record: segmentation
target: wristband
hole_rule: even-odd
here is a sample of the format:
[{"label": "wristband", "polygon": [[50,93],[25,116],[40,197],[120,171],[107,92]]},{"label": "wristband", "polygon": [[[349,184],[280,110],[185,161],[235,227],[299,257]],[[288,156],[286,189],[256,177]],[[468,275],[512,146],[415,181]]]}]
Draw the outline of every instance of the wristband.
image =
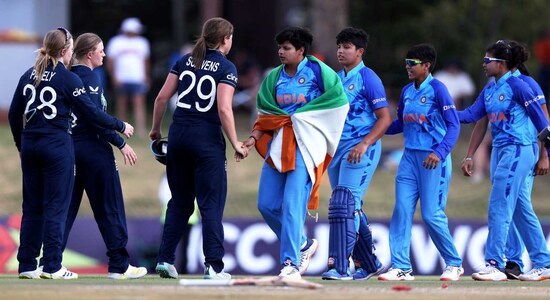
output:
[{"label": "wristband", "polygon": [[249,138],[252,138],[255,142],[256,143],[257,142],[257,138],[252,135],[250,135]]},{"label": "wristband", "polygon": [[462,163],[463,164],[467,161],[472,161],[473,159],[471,158],[473,157],[467,156],[463,158]]}]

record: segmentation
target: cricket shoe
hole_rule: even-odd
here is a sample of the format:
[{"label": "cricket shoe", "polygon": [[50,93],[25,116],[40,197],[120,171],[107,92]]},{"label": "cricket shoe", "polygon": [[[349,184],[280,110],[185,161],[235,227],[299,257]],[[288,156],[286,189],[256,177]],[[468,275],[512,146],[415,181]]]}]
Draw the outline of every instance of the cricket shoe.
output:
[{"label": "cricket shoe", "polygon": [[108,275],[108,279],[122,280],[129,279],[135,279],[140,278],[146,275],[147,273],[147,269],[143,267],[135,267],[131,265],[129,265],[127,269],[124,273],[117,273],[109,272]]},{"label": "cricket shoe", "polygon": [[342,281],[349,280],[353,280],[353,278],[350,273],[349,268],[346,272],[346,274],[341,274],[334,268],[332,268],[322,274],[322,279],[325,280],[344,280]]},{"label": "cricket shoe", "polygon": [[506,274],[505,274],[497,268],[492,265],[486,265],[486,267],[477,272],[472,274],[472,278],[475,280],[482,281],[506,281],[508,280]]},{"label": "cricket shoe", "polygon": [[285,265],[278,276],[281,277],[291,279],[301,279],[301,275],[299,270],[296,266],[290,265]]},{"label": "cricket shoe", "polygon": [[213,267],[207,264],[205,268],[204,277],[204,279],[219,280],[227,279],[231,279],[232,276],[228,273],[227,273],[222,270],[220,272],[216,272],[213,268]]},{"label": "cricket shoe", "polygon": [[165,278],[176,279],[178,278],[178,273],[174,265],[164,262],[159,262],[156,267],[155,269],[158,274],[159,274],[161,278]]},{"label": "cricket shoe", "polygon": [[376,271],[371,273],[367,272],[364,268],[357,268],[356,272],[353,275],[353,280],[367,280],[374,276],[376,276],[382,273],[385,269],[385,268],[381,262],[377,259],[376,262],[377,269]]},{"label": "cricket shoe", "polygon": [[307,270],[309,266],[311,259],[316,252],[318,248],[319,242],[315,239],[307,239],[306,244],[300,252],[300,263],[298,268],[300,275],[303,275]]},{"label": "cricket shoe", "polygon": [[509,260],[506,264],[504,271],[508,279],[514,280],[518,280],[520,275],[522,274],[521,268],[520,267],[517,263],[510,261]]},{"label": "cricket shoe", "polygon": [[31,271],[27,271],[19,273],[19,279],[38,279],[42,278],[39,276],[42,274],[43,268],[44,267],[40,266],[36,269]]},{"label": "cricket shoe", "polygon": [[60,270],[57,271],[52,273],[42,272],[40,276],[40,278],[45,279],[63,279],[67,280],[78,279],[78,274],[70,271],[66,268],[62,266]]},{"label": "cricket shoe", "polygon": [[410,270],[405,271],[401,269],[397,268],[392,268],[387,271],[387,272],[382,274],[378,276],[378,280],[391,281],[410,281],[415,280],[415,278],[412,274],[412,269]]},{"label": "cricket shoe", "polygon": [[464,274],[464,269],[460,266],[447,266],[444,271],[440,277],[441,282],[442,281],[458,281],[460,277],[460,276]]},{"label": "cricket shoe", "polygon": [[550,279],[550,266],[548,267],[534,268],[530,271],[524,274],[519,275],[519,280],[524,281],[540,281],[548,279]]}]

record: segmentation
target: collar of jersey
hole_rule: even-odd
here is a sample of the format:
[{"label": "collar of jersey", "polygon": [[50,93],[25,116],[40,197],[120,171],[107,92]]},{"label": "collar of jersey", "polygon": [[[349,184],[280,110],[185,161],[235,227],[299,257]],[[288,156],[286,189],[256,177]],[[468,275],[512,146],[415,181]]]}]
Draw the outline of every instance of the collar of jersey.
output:
[{"label": "collar of jersey", "polygon": [[363,61],[360,61],[360,63],[348,72],[346,76],[345,71],[345,69],[341,70],[341,78],[343,82],[344,80],[352,77],[358,73],[365,65],[364,65]]},{"label": "collar of jersey", "polygon": [[[297,68],[296,74],[292,77],[294,77],[303,69],[307,62],[308,61],[306,57],[304,57],[304,58],[299,64]],[[291,78],[286,72],[283,66],[281,74],[282,73],[285,76],[289,78]]]},{"label": "collar of jersey", "polygon": [[[429,74],[426,78],[421,84],[418,89],[415,90],[418,91],[419,91],[424,89],[433,79],[433,77],[431,73],[429,73]],[[414,83],[413,86],[414,88]]]},{"label": "collar of jersey", "polygon": [[497,88],[501,86],[512,76],[512,72],[510,71],[509,71],[503,75],[499,80],[495,82],[495,88]]}]

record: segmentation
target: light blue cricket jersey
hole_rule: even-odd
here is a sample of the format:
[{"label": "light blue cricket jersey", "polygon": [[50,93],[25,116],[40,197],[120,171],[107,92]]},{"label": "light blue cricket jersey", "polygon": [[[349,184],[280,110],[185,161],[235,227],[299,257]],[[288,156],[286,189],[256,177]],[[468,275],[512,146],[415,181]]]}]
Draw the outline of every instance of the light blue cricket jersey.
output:
[{"label": "light blue cricket jersey", "polygon": [[398,107],[398,118],[393,121],[386,134],[394,134],[403,132],[404,138],[405,148],[415,150],[432,151],[441,159],[445,159],[454,146],[458,138],[460,131],[460,126],[454,103],[448,92],[444,84],[429,74],[417,90],[413,82],[405,86],[402,91]]},{"label": "light blue cricket jersey", "polygon": [[341,70],[338,74],[341,79],[347,97],[350,105],[350,108],[346,118],[346,122],[340,139],[341,141],[352,140],[362,140],[371,130],[374,126],[377,120],[374,111],[380,108],[387,107],[388,105],[386,98],[385,90],[381,80],[373,70],[365,66],[362,61],[345,75],[345,70]]},{"label": "light blue cricket jersey", "polygon": [[293,114],[296,110],[312,100],[318,97],[324,92],[324,88],[322,80],[320,65],[305,58],[298,66],[296,74],[291,77],[285,72],[284,67],[281,72],[275,88],[276,92],[276,99],[279,107],[288,113]]},{"label": "light blue cricket jersey", "polygon": [[[541,105],[546,104],[544,93],[538,83],[531,77],[523,74],[518,70],[514,71],[512,75],[519,78],[528,84],[529,86],[533,91],[535,95],[535,100],[533,101],[538,101]],[[537,135],[538,133],[535,127],[531,121],[530,120],[530,124],[531,130],[533,134],[533,142],[537,144]]]},{"label": "light blue cricket jersey", "polygon": [[471,123],[476,121],[487,115],[491,126],[491,131],[493,138],[493,145],[498,147],[511,144],[524,145],[529,145],[533,143],[533,132],[529,122],[533,123],[538,133],[548,125],[548,121],[543,113],[541,105],[533,91],[526,82],[516,77],[509,71],[497,81],[489,83],[482,91],[474,103],[464,111],[459,112],[460,121],[464,123]]}]

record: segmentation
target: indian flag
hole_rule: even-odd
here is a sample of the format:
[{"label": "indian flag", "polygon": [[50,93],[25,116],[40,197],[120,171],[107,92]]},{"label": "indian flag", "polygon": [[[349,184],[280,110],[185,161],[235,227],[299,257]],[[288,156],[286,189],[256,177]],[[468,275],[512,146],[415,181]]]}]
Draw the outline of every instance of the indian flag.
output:
[{"label": "indian flag", "polygon": [[317,209],[319,202],[318,194],[320,179],[326,170],[337,148],[349,108],[349,104],[339,77],[330,67],[312,56],[307,56],[307,59],[319,64],[325,92],[321,95],[300,108],[292,115],[279,108],[275,97],[275,86],[284,65],[278,67],[271,71],[263,82],[257,97],[257,108],[259,112],[259,116],[253,128],[265,133],[256,144],[256,148],[259,154],[265,159],[270,146],[267,162],[281,173],[294,170],[295,162],[296,146],[302,154],[313,186],[308,205],[308,209]]}]

